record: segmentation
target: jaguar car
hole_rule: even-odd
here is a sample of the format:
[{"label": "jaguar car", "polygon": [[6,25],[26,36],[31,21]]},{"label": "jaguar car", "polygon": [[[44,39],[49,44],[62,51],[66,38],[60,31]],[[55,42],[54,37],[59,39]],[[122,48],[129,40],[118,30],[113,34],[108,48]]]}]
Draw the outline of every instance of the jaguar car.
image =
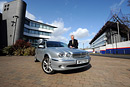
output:
[{"label": "jaguar car", "polygon": [[35,62],[42,62],[42,68],[45,73],[50,74],[54,73],[56,71],[62,71],[76,69],[86,67],[89,65],[91,58],[92,57],[90,57],[88,52],[83,50],[71,48],[68,48],[67,44],[63,43],[64,42],[54,41],[42,41],[42,43],[41,43],[36,47],[35,54]]}]

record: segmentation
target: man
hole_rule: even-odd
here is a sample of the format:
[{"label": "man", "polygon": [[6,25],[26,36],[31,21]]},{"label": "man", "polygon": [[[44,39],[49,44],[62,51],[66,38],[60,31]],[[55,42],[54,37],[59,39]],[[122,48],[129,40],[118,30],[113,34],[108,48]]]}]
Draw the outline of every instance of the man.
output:
[{"label": "man", "polygon": [[70,48],[74,48],[78,49],[78,42],[75,38],[74,40],[74,35],[71,35],[71,40],[69,42],[68,47]]}]

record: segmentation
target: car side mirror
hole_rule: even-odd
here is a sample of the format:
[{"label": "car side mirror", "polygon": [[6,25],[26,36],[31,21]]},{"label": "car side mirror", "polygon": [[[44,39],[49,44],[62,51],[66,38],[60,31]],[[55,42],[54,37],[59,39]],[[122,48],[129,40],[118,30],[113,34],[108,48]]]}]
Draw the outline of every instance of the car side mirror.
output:
[{"label": "car side mirror", "polygon": [[38,48],[45,48],[45,46],[43,45],[39,45]]}]

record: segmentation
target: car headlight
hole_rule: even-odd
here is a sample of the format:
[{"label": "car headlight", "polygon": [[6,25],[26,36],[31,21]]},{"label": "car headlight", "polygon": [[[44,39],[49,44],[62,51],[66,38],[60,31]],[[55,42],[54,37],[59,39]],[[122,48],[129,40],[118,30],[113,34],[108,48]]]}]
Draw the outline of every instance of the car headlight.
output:
[{"label": "car headlight", "polygon": [[67,53],[66,56],[67,57],[71,57],[72,56],[71,53]]},{"label": "car headlight", "polygon": [[58,55],[60,58],[64,57],[64,53],[58,53]]}]

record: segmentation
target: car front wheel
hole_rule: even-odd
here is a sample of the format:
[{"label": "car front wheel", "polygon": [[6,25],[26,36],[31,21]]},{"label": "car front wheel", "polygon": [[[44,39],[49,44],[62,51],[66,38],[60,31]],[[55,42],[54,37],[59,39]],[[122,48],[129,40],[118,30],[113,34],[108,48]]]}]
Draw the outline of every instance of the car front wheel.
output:
[{"label": "car front wheel", "polygon": [[54,71],[51,66],[51,62],[48,56],[47,56],[43,59],[42,64],[42,68],[45,73],[49,74],[53,74],[54,72]]}]

